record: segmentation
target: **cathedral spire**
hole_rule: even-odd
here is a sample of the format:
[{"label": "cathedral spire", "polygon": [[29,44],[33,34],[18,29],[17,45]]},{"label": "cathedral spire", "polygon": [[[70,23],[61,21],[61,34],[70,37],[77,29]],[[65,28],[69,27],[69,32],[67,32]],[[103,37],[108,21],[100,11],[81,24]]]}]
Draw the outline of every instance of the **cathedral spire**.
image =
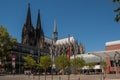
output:
[{"label": "cathedral spire", "polygon": [[53,38],[54,42],[56,42],[58,38],[58,34],[57,30],[56,19],[54,19],[54,25]]},{"label": "cathedral spire", "polygon": [[35,37],[34,28],[32,25],[31,18],[30,3],[29,2],[28,7],[26,19],[26,21],[23,27],[22,34],[22,43],[25,44],[32,46],[35,46],[35,40],[34,42]]},{"label": "cathedral spire", "polygon": [[58,32],[57,31],[56,19],[54,19],[54,32]]},{"label": "cathedral spire", "polygon": [[39,48],[43,48],[44,44],[44,33],[42,29],[41,24],[40,14],[40,10],[38,10],[38,14],[36,27],[36,47]]},{"label": "cathedral spire", "polygon": [[28,8],[26,20],[26,25],[32,25],[31,20],[31,14],[30,7],[30,3],[28,3]]},{"label": "cathedral spire", "polygon": [[41,29],[41,25],[40,14],[40,10],[38,10],[38,14],[37,21],[36,29]]}]

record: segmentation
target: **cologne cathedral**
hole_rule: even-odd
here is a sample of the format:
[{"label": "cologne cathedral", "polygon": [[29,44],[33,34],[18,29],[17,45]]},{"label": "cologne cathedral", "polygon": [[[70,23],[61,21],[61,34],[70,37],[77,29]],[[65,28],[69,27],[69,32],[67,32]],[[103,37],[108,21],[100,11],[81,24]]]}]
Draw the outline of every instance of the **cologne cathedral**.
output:
[{"label": "cologne cathedral", "polygon": [[43,32],[41,21],[40,10],[38,10],[37,21],[35,26],[33,26],[31,17],[31,13],[30,4],[28,6],[27,14],[25,22],[23,26],[22,33],[22,38],[21,43],[19,43],[11,49],[11,54],[15,56],[16,57],[15,62],[16,63],[11,66],[11,64],[9,64],[8,68],[13,69],[11,68],[15,68],[16,72],[22,73],[24,72],[23,65],[24,67],[23,63],[24,59],[23,61],[23,56],[29,55],[29,54],[33,56],[36,61],[39,62],[39,57],[43,55],[51,55],[52,60],[54,61],[54,59],[56,56],[63,55],[67,55],[68,51],[68,47],[70,47],[70,55],[83,54],[85,53],[85,49],[83,45],[83,44],[78,45],[78,42],[73,38],[75,37],[71,36],[65,38],[59,39],[58,36],[56,20],[54,20],[53,37],[54,38],[48,38],[48,37],[44,35],[44,30]]},{"label": "cologne cathedral", "polygon": [[37,18],[36,27],[33,26],[32,23],[31,15],[30,4],[28,6],[28,9],[25,23],[23,27],[22,34],[22,44],[29,46],[35,47],[37,49],[43,50],[43,53],[52,54],[55,56],[61,55],[63,54],[67,54],[68,48],[68,44],[70,44],[71,50],[71,55],[76,54],[80,54],[81,52],[81,54],[85,53],[85,50],[83,45],[81,44],[80,43],[80,47],[77,42],[72,35],[71,37],[70,35],[69,39],[70,39],[68,43],[68,37],[62,39],[58,39],[58,34],[57,30],[56,19],[54,22],[53,37],[54,38],[49,38],[45,36],[43,31],[41,21],[40,14],[40,10],[38,10],[38,14]]}]

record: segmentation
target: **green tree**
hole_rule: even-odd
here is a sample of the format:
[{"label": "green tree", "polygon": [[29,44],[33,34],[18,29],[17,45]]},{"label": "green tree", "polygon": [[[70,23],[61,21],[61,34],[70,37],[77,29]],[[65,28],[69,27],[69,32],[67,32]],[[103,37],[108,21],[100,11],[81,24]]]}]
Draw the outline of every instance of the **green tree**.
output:
[{"label": "green tree", "polygon": [[103,72],[107,69],[107,65],[105,61],[102,61],[101,63],[101,67]]},{"label": "green tree", "polygon": [[70,62],[71,71],[75,73],[76,73],[76,68],[75,59],[71,59]]},{"label": "green tree", "polygon": [[107,65],[105,61],[102,61],[100,65],[102,70],[102,79],[104,80],[105,78],[105,70],[107,69]]},{"label": "green tree", "polygon": [[39,73],[38,80],[40,80],[40,69],[42,69],[41,64],[42,63],[38,63],[36,69],[37,69]]},{"label": "green tree", "polygon": [[17,43],[17,40],[11,36],[9,34],[7,30],[7,29],[2,26],[0,26],[0,57],[6,56],[8,51]]},{"label": "green tree", "polygon": [[26,55],[28,56],[24,56],[23,58],[25,62],[24,63],[24,67],[31,70],[34,68],[35,68],[36,64],[37,66],[36,62],[31,55]]},{"label": "green tree", "polygon": [[[80,70],[83,66],[84,67],[86,62],[84,62],[86,61],[82,58],[77,57],[76,59],[72,59],[71,62],[71,66],[74,66],[78,69],[76,70]],[[75,63],[76,63],[76,64],[75,65]]]},{"label": "green tree", "polygon": [[63,70],[63,75],[64,73],[64,71],[67,66],[68,68],[68,63],[69,65],[68,60],[68,59],[66,55],[61,55],[55,58],[55,62],[54,62],[56,66],[57,67]]},{"label": "green tree", "polygon": [[76,65],[77,69],[80,69],[85,66],[85,60],[82,58],[78,58],[80,57],[76,58]]},{"label": "green tree", "polygon": [[46,80],[46,70],[49,66],[50,68],[51,63],[51,59],[49,55],[45,56],[41,56],[40,58],[40,62],[39,66],[45,70],[45,80]]},{"label": "green tree", "polygon": [[74,66],[75,62],[75,59],[71,59],[70,61],[70,65],[73,66]]},{"label": "green tree", "polygon": [[[0,58],[2,62],[5,62],[6,59],[10,59],[7,57],[9,56],[9,52],[12,48],[17,42],[17,39],[14,38],[10,35],[9,34],[6,28],[0,25]],[[4,63],[3,64],[4,66]]]},{"label": "green tree", "polygon": [[117,13],[115,19],[116,23],[117,22],[120,20],[120,0],[112,0],[113,2],[118,4],[119,6],[113,11]]}]

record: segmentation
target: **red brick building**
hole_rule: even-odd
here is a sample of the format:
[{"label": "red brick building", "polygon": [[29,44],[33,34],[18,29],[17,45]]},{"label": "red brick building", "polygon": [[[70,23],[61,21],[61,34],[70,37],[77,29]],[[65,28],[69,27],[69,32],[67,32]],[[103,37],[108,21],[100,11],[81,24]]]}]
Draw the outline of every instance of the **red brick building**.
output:
[{"label": "red brick building", "polygon": [[[112,73],[117,73],[115,74],[120,73],[120,39],[119,41],[115,41],[107,42],[105,44],[105,50],[102,51],[90,52],[86,54],[80,54],[75,56],[78,57],[82,58],[87,62],[85,63],[93,62],[97,64],[93,67],[93,73],[95,71],[99,73],[99,72],[103,72],[107,74]],[[86,71],[90,68],[88,66],[84,66],[82,69],[84,71]],[[106,62],[106,65],[101,65],[102,61]],[[71,60],[72,59],[76,58],[73,56],[75,55],[71,56]],[[105,67],[104,69],[102,68]]]},{"label": "red brick building", "polygon": [[120,40],[116,40],[118,41],[114,41],[106,42],[105,46],[107,51],[110,50],[116,50],[120,49]]},{"label": "red brick building", "polygon": [[[117,41],[110,41],[110,42],[106,42],[106,44],[105,44],[105,49],[106,51],[110,51],[113,52],[114,56],[113,56],[113,59],[112,62],[115,61],[115,57],[116,57],[116,55],[118,55],[118,61],[120,56],[119,55],[120,55],[119,50],[120,50],[120,40],[117,40]],[[106,71],[105,71],[106,73],[110,73],[110,72],[117,72],[118,71],[119,72],[120,71],[120,63],[116,64],[116,66],[115,66],[115,63],[114,63],[114,66],[111,65],[111,60],[110,59],[111,57],[108,56],[108,57],[106,57],[106,63],[107,63],[107,65],[109,65],[109,67],[106,69]],[[116,66],[117,66],[117,67]],[[119,66],[119,67],[118,66]]]}]

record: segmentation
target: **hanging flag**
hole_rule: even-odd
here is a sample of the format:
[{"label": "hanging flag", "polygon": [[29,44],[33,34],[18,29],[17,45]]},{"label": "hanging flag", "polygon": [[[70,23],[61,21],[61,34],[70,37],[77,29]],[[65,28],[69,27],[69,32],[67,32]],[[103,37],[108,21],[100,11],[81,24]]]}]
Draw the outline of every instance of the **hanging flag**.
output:
[{"label": "hanging flag", "polygon": [[70,54],[71,56],[70,51],[70,35],[68,35],[68,60],[70,63]]},{"label": "hanging flag", "polygon": [[15,68],[15,55],[12,55],[12,67]]}]

